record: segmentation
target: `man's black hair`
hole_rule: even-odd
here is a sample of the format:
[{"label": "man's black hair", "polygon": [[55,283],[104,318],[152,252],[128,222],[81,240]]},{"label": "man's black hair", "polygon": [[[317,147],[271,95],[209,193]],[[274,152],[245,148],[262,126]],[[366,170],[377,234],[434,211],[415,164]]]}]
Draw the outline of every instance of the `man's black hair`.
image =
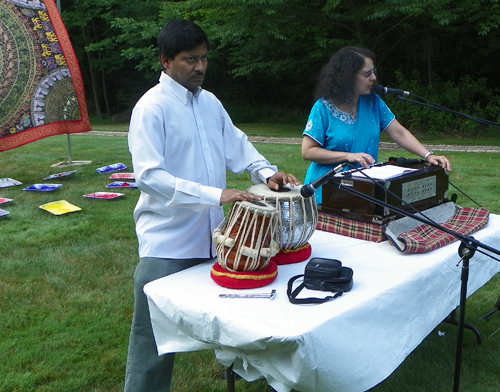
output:
[{"label": "man's black hair", "polygon": [[209,41],[207,36],[203,30],[196,24],[188,20],[170,20],[165,23],[158,37],[158,44],[160,55],[172,60],[178,54],[183,51],[193,49],[205,43],[209,50]]}]

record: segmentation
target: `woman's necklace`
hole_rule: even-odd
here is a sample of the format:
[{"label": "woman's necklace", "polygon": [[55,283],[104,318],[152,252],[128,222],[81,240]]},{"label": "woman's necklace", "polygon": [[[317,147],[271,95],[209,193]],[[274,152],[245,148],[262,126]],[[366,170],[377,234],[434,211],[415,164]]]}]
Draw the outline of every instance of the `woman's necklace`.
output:
[{"label": "woman's necklace", "polygon": [[353,119],[356,120],[357,109],[357,105],[339,105],[338,107],[341,111],[345,113],[350,114]]}]

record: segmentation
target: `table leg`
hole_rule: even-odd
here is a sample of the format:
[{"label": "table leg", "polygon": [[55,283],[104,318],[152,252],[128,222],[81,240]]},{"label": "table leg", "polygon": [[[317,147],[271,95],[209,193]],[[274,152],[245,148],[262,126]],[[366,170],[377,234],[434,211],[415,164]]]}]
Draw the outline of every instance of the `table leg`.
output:
[{"label": "table leg", "polygon": [[486,318],[488,317],[497,311],[499,311],[500,309],[500,297],[499,297],[496,302],[495,307],[496,308],[492,310],[484,315],[480,317],[481,320]]},{"label": "table leg", "polygon": [[235,392],[235,375],[232,369],[233,369],[232,365],[226,369],[226,378],[227,388],[227,392]]},{"label": "table leg", "polygon": [[[471,330],[476,336],[478,344],[482,344],[482,337],[478,329],[474,326],[470,324],[464,324],[464,328]],[[456,320],[456,309],[454,309],[450,314],[443,322],[449,324],[453,325],[458,326],[458,320]]]}]

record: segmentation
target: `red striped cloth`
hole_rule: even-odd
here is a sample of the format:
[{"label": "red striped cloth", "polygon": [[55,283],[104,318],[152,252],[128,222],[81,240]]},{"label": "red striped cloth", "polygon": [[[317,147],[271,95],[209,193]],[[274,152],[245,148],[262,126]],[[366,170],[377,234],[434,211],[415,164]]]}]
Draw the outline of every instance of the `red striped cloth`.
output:
[{"label": "red striped cloth", "polygon": [[[457,239],[454,236],[443,231],[425,224],[423,224],[411,230],[398,236],[398,240],[402,241],[405,244],[404,253],[425,253],[436,249],[451,243]],[[467,236],[485,227],[489,219],[489,210],[482,207],[464,208],[458,209],[454,216],[441,225],[445,228],[463,236]]]},{"label": "red striped cloth", "polygon": [[383,232],[382,225],[356,221],[350,219],[321,212],[318,212],[318,222],[316,228],[319,230],[326,231],[345,236],[347,236],[363,240],[375,242],[380,242],[388,240]]}]

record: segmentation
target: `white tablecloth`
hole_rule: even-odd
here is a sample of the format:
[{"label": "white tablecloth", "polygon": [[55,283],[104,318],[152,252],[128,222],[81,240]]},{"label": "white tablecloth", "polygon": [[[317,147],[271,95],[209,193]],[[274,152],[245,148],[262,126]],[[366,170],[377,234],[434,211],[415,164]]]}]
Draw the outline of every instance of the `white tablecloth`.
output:
[{"label": "white tablecloth", "polygon": [[[145,292],[148,296],[153,326],[159,353],[183,352],[213,348],[219,361],[226,366],[233,364],[233,370],[249,382],[263,376],[279,392],[294,390],[311,392],[358,391],[369,389],[388,377],[437,325],[459,304],[461,265],[457,266],[459,241],[429,253],[418,255],[409,255],[399,252],[387,242],[377,244],[316,230],[310,241],[313,257],[335,258],[354,270],[354,284],[351,291],[330,302],[314,305],[293,305],[287,300],[286,289],[289,278],[303,272],[306,262],[290,265],[280,266],[277,280],[267,287],[240,292],[269,292],[275,288],[278,294],[275,299],[221,299],[218,294],[236,292],[221,287],[213,282],[208,273],[213,263],[207,263],[155,281],[145,286]],[[468,296],[474,292],[500,271],[500,263],[476,251],[470,262]],[[500,215],[491,215],[487,227],[474,234],[474,238],[496,249],[500,247]],[[323,296],[324,292],[304,290],[300,296]]]}]

